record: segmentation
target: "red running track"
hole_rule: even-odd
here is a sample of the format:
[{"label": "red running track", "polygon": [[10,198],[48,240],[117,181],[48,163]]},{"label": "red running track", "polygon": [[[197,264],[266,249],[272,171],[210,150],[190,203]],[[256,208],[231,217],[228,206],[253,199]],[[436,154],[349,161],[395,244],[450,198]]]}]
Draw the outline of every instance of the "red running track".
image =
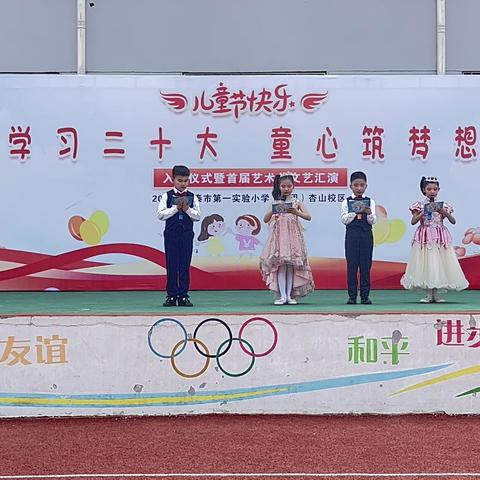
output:
[{"label": "red running track", "polygon": [[[384,478],[378,474],[409,473],[438,473],[453,472],[470,473],[470,478],[480,478],[475,472],[480,472],[480,418],[475,416],[418,415],[406,416],[283,416],[205,415],[204,416],[40,419],[0,419],[0,478],[23,475],[25,479],[46,475],[91,474],[96,480],[100,474],[209,473],[318,473],[371,473],[374,477],[339,477],[344,478]],[[196,476],[189,478],[216,479],[220,477]],[[409,477],[409,479],[425,480],[426,476]],[[111,478],[124,479],[133,477],[117,476]],[[456,475],[447,478],[468,478]],[[273,477],[255,477],[261,480]],[[294,478],[285,474],[282,478]]]}]

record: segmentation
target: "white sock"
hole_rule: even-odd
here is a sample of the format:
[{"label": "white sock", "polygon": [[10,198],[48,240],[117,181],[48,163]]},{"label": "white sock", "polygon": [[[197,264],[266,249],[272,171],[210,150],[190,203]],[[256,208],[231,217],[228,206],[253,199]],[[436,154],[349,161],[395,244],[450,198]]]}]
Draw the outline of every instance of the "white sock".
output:
[{"label": "white sock", "polygon": [[281,265],[278,269],[277,275],[277,279],[280,297],[280,298],[285,299],[287,298],[287,270],[286,265]]},{"label": "white sock", "polygon": [[294,273],[293,266],[291,265],[287,265],[286,268],[286,288],[287,298],[290,299],[291,297],[293,285],[293,280],[294,276],[293,271]]}]

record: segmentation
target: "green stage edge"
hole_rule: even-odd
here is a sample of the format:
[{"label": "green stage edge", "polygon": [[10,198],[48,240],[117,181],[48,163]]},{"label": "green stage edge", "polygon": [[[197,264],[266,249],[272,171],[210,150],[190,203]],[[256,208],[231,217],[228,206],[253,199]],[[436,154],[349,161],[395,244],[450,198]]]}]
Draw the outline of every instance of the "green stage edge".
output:
[{"label": "green stage edge", "polygon": [[169,316],[183,314],[221,314],[244,313],[249,314],[282,313],[350,313],[354,314],[365,313],[432,313],[437,312],[480,313],[480,290],[470,290],[459,292],[449,292],[442,296],[447,302],[434,304],[422,304],[418,302],[423,292],[396,290],[378,290],[370,292],[373,305],[346,305],[347,295],[346,291],[330,290],[317,291],[300,300],[298,305],[274,306],[272,293],[267,291],[230,291],[192,291],[191,296],[194,307],[174,307],[166,308],[162,306],[165,296],[164,292],[155,291],[75,292],[0,292],[0,316],[25,315],[132,315],[140,314]]}]

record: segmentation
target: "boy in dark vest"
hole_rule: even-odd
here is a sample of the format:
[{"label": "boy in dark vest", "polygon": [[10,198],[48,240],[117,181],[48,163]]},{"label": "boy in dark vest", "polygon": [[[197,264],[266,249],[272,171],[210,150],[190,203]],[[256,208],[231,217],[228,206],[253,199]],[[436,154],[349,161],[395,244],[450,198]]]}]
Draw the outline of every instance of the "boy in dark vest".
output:
[{"label": "boy in dark vest", "polygon": [[347,264],[348,299],[347,304],[356,304],[358,289],[358,270],[360,274],[360,295],[362,304],[372,304],[369,297],[370,289],[370,271],[372,262],[373,246],[373,238],[372,225],[376,222],[375,203],[372,198],[367,197],[364,193],[367,187],[367,179],[364,172],[358,171],[352,173],[350,177],[350,187],[353,194],[342,202],[341,211],[341,222],[346,225],[345,246],[345,253]]},{"label": "boy in dark vest", "polygon": [[200,220],[200,209],[198,199],[194,194],[187,190],[190,178],[190,170],[185,166],[174,166],[172,171],[173,183],[174,187],[162,195],[158,207],[158,219],[165,221],[164,240],[164,247],[166,258],[167,280],[166,288],[168,296],[162,306],[168,307],[177,305],[187,307],[193,306],[188,295],[190,279],[190,265],[192,256],[194,235],[192,222]]}]

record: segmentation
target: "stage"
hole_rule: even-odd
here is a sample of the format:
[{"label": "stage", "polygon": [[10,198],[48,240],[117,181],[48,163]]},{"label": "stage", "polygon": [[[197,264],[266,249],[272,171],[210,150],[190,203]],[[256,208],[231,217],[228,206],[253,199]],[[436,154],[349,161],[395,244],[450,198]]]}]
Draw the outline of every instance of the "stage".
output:
[{"label": "stage", "polygon": [[447,300],[443,303],[426,304],[418,303],[423,293],[400,290],[376,290],[371,293],[372,305],[346,305],[347,291],[327,290],[316,291],[299,301],[298,305],[273,306],[273,296],[270,292],[261,290],[235,291],[226,291],[191,291],[192,308],[172,307],[166,308],[162,306],[165,297],[164,292],[155,291],[79,292],[0,292],[0,316],[4,317],[12,315],[19,316],[55,315],[76,316],[109,315],[118,316],[145,315],[152,316],[206,314],[266,314],[270,313],[295,315],[302,314],[352,314],[357,315],[373,313],[379,314],[408,313],[426,314],[431,313],[480,313],[480,292],[476,290],[468,290],[460,292],[449,292],[441,296]]},{"label": "stage", "polygon": [[347,305],[345,290],[318,290],[293,306],[275,306],[270,291],[194,291],[190,294],[195,307],[163,307],[164,291],[74,292],[0,292],[0,366],[4,373],[0,386],[0,416],[157,415],[217,413],[345,414],[414,413],[480,413],[476,398],[480,392],[478,352],[480,347],[480,296],[477,290],[445,293],[446,303],[420,304],[421,292],[394,290],[376,290],[371,293],[372,305]]}]

